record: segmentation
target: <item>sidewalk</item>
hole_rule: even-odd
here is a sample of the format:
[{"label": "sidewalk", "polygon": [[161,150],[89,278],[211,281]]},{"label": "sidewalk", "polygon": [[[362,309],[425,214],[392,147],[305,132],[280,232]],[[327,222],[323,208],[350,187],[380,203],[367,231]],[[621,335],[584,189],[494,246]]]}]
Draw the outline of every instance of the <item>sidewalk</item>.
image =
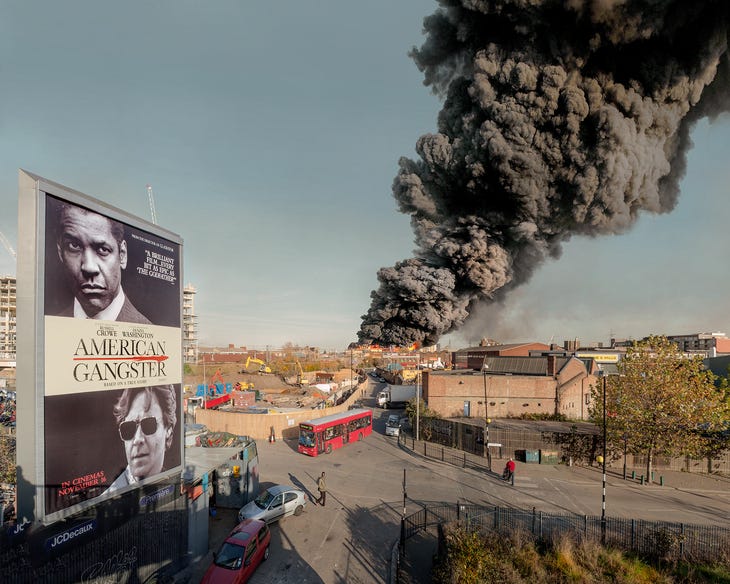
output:
[{"label": "sidewalk", "polygon": [[[434,526],[420,532],[406,541],[406,551],[405,556],[401,557],[399,579],[397,584],[430,584],[433,561],[436,555],[438,542],[437,535],[437,530]],[[396,584],[394,581],[389,584]]]},{"label": "sidewalk", "polygon": [[[420,440],[414,442],[409,435],[406,439],[401,439],[399,443],[400,448],[423,460],[438,462],[447,462],[451,460],[462,460],[466,454],[467,468],[472,468],[497,477],[501,475],[504,466],[509,458],[506,454],[500,459],[493,456],[491,474],[486,468],[486,461],[483,457],[445,446]],[[644,487],[661,487],[694,492],[707,492],[730,493],[730,477],[719,475],[713,475],[661,469],[653,471],[653,481],[651,485],[645,477]],[[587,480],[593,479],[602,480],[602,467],[597,464],[593,466],[554,464],[525,463],[516,461],[516,484],[525,477],[536,478],[548,475],[572,473]],[[632,478],[632,470],[628,468],[626,478],[623,478],[623,468],[607,466],[607,483],[618,485],[641,485],[640,478],[644,471],[634,470],[634,478]],[[443,449],[448,453],[444,461],[437,457],[423,455],[425,444],[431,453],[433,449]]]}]

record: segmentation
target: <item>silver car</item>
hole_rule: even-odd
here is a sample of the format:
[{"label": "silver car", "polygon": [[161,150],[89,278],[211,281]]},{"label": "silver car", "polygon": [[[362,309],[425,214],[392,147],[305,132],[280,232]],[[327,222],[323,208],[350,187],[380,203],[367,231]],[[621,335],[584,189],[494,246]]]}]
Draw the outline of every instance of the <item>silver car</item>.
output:
[{"label": "silver car", "polygon": [[286,485],[275,485],[263,491],[253,500],[240,509],[238,516],[239,523],[245,519],[256,519],[263,520],[268,524],[290,515],[300,515],[306,505],[306,498],[303,491]]},{"label": "silver car", "polygon": [[387,417],[385,432],[386,436],[399,436],[401,427],[401,418],[396,414],[392,414]]}]

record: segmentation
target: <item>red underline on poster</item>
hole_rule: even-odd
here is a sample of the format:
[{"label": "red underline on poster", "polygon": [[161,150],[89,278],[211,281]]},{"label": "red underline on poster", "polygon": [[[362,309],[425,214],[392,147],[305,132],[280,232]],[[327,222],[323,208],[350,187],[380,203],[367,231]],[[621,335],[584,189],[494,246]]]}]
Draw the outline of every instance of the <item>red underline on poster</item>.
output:
[{"label": "red underline on poster", "polygon": [[161,362],[167,360],[170,356],[134,356],[132,357],[98,357],[94,358],[90,357],[79,357],[73,358],[73,360],[86,361],[94,360],[103,361],[119,361],[123,360],[144,361],[150,361]]}]

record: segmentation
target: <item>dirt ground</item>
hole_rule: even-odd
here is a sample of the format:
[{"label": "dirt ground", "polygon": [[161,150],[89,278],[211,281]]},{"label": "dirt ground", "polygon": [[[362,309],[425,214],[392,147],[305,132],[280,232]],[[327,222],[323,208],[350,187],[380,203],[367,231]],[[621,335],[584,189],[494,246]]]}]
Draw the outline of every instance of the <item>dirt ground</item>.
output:
[{"label": "dirt ground", "polygon": [[[202,365],[192,366],[194,373],[184,375],[184,384],[187,396],[194,396],[198,385],[204,383],[211,384],[219,371],[224,384],[230,383],[235,386],[237,382],[244,384],[253,384],[253,389],[260,392],[262,401],[276,407],[312,407],[317,403],[328,398],[327,394],[319,391],[313,387],[304,386],[300,387],[285,382],[279,374],[262,374],[242,373],[242,364],[238,363],[218,364],[206,365],[204,373]],[[334,373],[334,383],[340,383],[352,375],[350,369],[343,369]],[[314,373],[304,375],[310,382],[314,382]]]}]

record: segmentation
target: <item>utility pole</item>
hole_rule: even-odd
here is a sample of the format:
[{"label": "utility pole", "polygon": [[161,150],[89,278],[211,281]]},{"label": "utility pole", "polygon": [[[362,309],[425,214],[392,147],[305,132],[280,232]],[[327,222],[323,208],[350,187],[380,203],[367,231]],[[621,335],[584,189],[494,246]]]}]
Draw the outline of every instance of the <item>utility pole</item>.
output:
[{"label": "utility pole", "polygon": [[485,422],[484,444],[487,461],[488,470],[491,471],[491,454],[489,448],[489,426],[491,421],[488,415],[487,377],[487,370],[490,368],[486,362],[486,355],[484,361],[482,368],[484,387]]},{"label": "utility pole", "polygon": [[601,461],[602,465],[602,498],[601,521],[601,538],[602,544],[605,544],[606,538],[606,469],[607,447],[607,432],[606,391],[607,375],[605,371],[600,371],[603,383],[602,388],[603,413],[602,411],[603,423],[603,445]]},{"label": "utility pole", "polygon": [[418,369],[416,375],[416,429],[415,438],[417,442],[420,438],[420,394],[419,390],[420,372],[420,352],[418,355]]},{"label": "utility pole", "polygon": [[400,548],[401,553],[405,558],[405,528],[406,506],[406,500],[407,496],[406,487],[406,470],[404,467],[403,472],[403,481],[402,485],[403,495],[403,509],[401,521]]}]

